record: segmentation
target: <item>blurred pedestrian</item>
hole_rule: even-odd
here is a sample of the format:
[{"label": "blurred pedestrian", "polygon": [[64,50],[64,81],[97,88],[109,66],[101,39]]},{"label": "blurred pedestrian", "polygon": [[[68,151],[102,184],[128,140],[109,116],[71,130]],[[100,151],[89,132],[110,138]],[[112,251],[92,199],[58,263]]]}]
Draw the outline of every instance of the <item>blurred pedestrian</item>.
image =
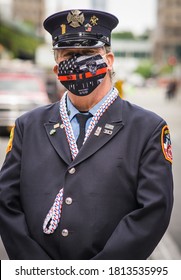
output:
[{"label": "blurred pedestrian", "polygon": [[69,10],[54,14],[45,20],[44,27],[52,36],[56,65],[54,70],[58,78],[67,90],[59,102],[28,112],[16,120],[15,127],[12,132],[5,161],[0,174],[0,229],[3,241],[10,259],[41,259],[66,260],[78,259],[82,260],[91,259],[97,260],[104,259],[144,259],[148,258],[159,242],[166,230],[169,223],[173,202],[172,169],[172,159],[170,135],[168,126],[162,118],[153,113],[131,104],[118,96],[118,92],[112,85],[112,77],[114,58],[111,48],[111,31],[118,25],[118,20],[114,15],[100,11],[90,10]]},{"label": "blurred pedestrian", "polygon": [[166,90],[166,98],[170,100],[171,99],[172,99],[176,96],[177,88],[177,83],[176,79],[172,79],[168,84]]}]

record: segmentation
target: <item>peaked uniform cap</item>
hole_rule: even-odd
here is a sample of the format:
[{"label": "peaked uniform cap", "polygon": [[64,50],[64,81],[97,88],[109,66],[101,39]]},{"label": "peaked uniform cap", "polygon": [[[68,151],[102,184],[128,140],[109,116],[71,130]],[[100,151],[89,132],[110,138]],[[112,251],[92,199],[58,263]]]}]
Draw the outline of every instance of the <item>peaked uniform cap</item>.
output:
[{"label": "peaked uniform cap", "polygon": [[81,10],[68,10],[56,13],[50,16],[45,20],[43,24],[45,29],[52,35],[52,43],[54,49],[61,48],[91,48],[100,47],[104,45],[111,46],[111,34],[112,30],[116,27],[119,21],[116,16],[106,12],[95,10],[87,10],[83,9]]}]

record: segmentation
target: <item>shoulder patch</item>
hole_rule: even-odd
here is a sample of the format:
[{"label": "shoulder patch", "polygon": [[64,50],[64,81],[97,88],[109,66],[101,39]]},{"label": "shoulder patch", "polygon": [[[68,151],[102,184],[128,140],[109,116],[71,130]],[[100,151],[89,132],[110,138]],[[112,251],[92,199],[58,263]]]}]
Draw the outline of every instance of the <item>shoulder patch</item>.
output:
[{"label": "shoulder patch", "polygon": [[10,152],[12,148],[13,145],[14,133],[15,126],[13,126],[11,130],[10,135],[9,141],[6,149],[6,153]]},{"label": "shoulder patch", "polygon": [[173,158],[172,153],[172,149],[171,142],[170,133],[169,129],[167,125],[166,125],[162,128],[161,141],[162,149],[165,159],[171,162],[172,163]]}]

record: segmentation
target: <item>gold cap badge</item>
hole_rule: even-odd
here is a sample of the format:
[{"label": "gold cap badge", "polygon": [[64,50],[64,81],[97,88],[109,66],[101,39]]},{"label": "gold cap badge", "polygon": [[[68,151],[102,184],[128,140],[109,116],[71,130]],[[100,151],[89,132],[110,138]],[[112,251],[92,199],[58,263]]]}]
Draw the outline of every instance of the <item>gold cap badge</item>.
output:
[{"label": "gold cap badge", "polygon": [[82,25],[85,19],[84,15],[81,11],[77,10],[73,10],[70,12],[69,13],[67,17],[67,20],[70,26],[74,27],[74,28],[78,27]]},{"label": "gold cap badge", "polygon": [[97,25],[97,21],[99,20],[95,15],[91,17],[90,22],[93,26]]}]

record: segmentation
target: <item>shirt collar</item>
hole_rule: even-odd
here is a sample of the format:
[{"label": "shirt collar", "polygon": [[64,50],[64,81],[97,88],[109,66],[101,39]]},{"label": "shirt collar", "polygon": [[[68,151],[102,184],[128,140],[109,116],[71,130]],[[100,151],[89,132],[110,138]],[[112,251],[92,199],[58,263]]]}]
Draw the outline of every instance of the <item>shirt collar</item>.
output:
[{"label": "shirt collar", "polygon": [[67,109],[70,122],[78,112],[79,113],[80,113],[74,106],[70,100],[68,96],[68,93],[67,95]]},{"label": "shirt collar", "polygon": [[[67,94],[67,109],[70,122],[71,121],[77,113],[81,113],[74,107]],[[89,112],[93,115],[95,115],[97,111],[107,98],[112,91],[112,88],[96,105],[89,110]]]}]

